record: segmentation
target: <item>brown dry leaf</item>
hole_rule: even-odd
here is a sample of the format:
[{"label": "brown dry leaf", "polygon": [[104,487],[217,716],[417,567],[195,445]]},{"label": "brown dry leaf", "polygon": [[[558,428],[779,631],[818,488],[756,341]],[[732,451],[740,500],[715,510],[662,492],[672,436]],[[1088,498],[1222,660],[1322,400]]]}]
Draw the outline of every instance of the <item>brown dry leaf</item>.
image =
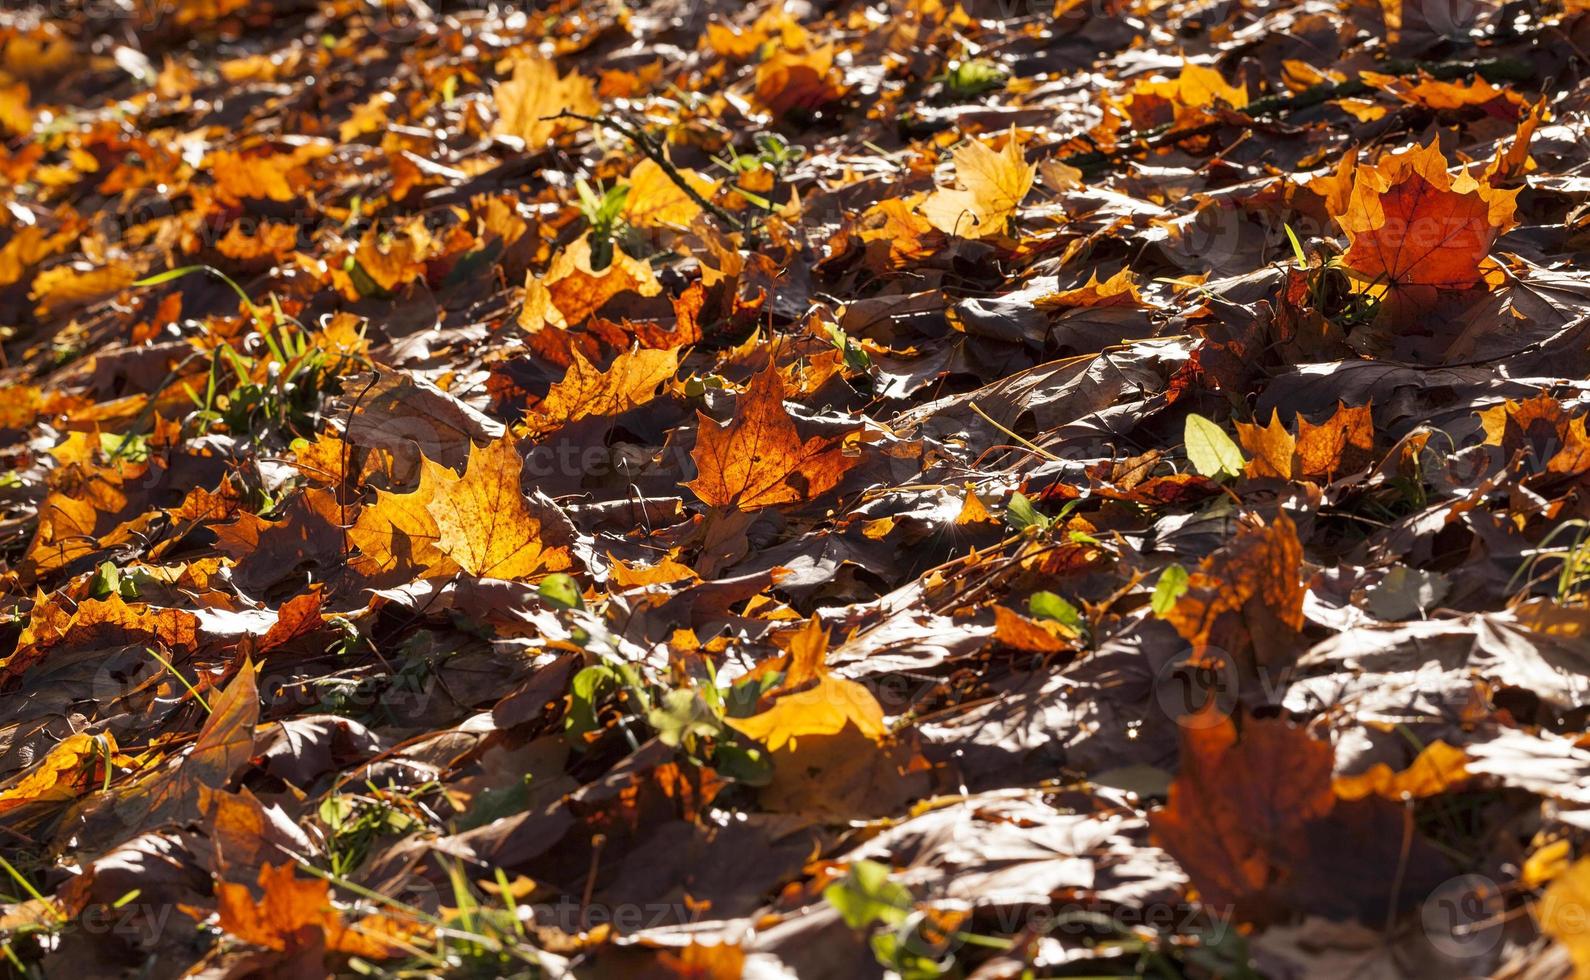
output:
[{"label": "brown dry leaf", "polygon": [[746,511],[771,506],[809,502],[833,489],[858,458],[846,455],[838,440],[814,436],[802,443],[793,419],[783,404],[784,382],[773,364],[754,377],[737,404],[734,419],[722,427],[700,412],[697,444],[692,453],[699,475],[686,486],[708,505]]},{"label": "brown dry leaf", "polygon": [[1278,413],[1273,413],[1268,426],[1237,422],[1236,426],[1240,443],[1249,459],[1244,471],[1247,477],[1310,480],[1325,479],[1361,471],[1372,462],[1373,422],[1369,405],[1349,408],[1339,402],[1335,414],[1325,422],[1316,425],[1299,415],[1296,437],[1280,423]]},{"label": "brown dry leaf", "polygon": [[955,174],[959,189],[934,191],[922,204],[922,213],[935,228],[947,234],[976,239],[1003,234],[1035,181],[1036,167],[1025,162],[1022,141],[1013,127],[1006,135],[1003,148],[999,152],[980,140],[971,139],[957,147],[953,154]]},{"label": "brown dry leaf", "polygon": [[253,756],[260,704],[254,665],[247,660],[224,690],[208,702],[210,710],[190,752],[176,766],[154,774],[120,795],[115,812],[130,826],[147,828],[197,817],[201,800],[200,787],[223,789]]},{"label": "brown dry leaf", "polygon": [[89,650],[136,644],[158,646],[168,650],[191,651],[198,645],[199,620],[188,610],[156,607],[143,603],[128,603],[119,595],[113,594],[104,599],[87,598],[75,605],[62,596],[41,597],[36,601],[11,655],[0,663],[0,685],[11,682],[55,652],[66,649]]},{"label": "brown dry leaf", "polygon": [[1529,152],[1534,134],[1546,117],[1546,100],[1542,99],[1531,107],[1519,124],[1513,140],[1504,147],[1498,147],[1496,155],[1486,172],[1486,180],[1493,185],[1508,184],[1521,179],[1538,167]]},{"label": "brown dry leaf", "polygon": [[69,232],[51,235],[39,226],[35,225],[19,229],[0,249],[0,288],[22,280],[34,266],[68,246],[76,236]]},{"label": "brown dry leaf", "polygon": [[652,585],[691,581],[697,581],[699,577],[695,570],[677,560],[676,552],[648,565],[640,566],[623,562],[611,556],[610,579],[620,590],[624,590]]},{"label": "brown dry leaf", "polygon": [[1033,301],[1033,305],[1040,309],[1099,308],[1142,305],[1135,278],[1129,269],[1123,268],[1102,283],[1095,272],[1083,286],[1044,295]]},{"label": "brown dry leaf", "polygon": [[1481,107],[1497,101],[1508,102],[1521,107],[1524,101],[1513,91],[1494,87],[1486,79],[1477,76],[1464,82],[1438,80],[1422,72],[1417,79],[1408,79],[1369,71],[1359,72],[1360,79],[1372,87],[1390,93],[1403,102],[1436,110],[1451,110],[1469,107]]},{"label": "brown dry leaf", "polygon": [[1297,529],[1283,510],[1266,527],[1244,526],[1230,546],[1205,559],[1188,580],[1188,589],[1165,618],[1199,653],[1214,642],[1224,616],[1242,617],[1260,610],[1292,630],[1302,629],[1302,583],[1298,576],[1302,561],[1302,547],[1297,540]]},{"label": "brown dry leaf", "polygon": [[334,492],[313,486],[291,497],[275,520],[268,520],[244,511],[231,523],[214,528],[217,550],[234,561],[233,578],[240,587],[259,597],[302,578],[323,579],[345,565],[347,537],[344,528],[354,512],[341,504]]},{"label": "brown dry leaf", "polygon": [[1331,478],[1361,471],[1373,463],[1374,423],[1370,404],[1350,407],[1338,401],[1337,409],[1330,419],[1316,425],[1300,415],[1297,421],[1296,454],[1296,472],[1304,478]]},{"label": "brown dry leaf", "polygon": [[1240,739],[1232,719],[1218,716],[1212,704],[1182,727],[1182,759],[1165,807],[1149,817],[1155,835],[1192,878],[1205,903],[1214,907],[1258,906],[1300,861],[1306,846],[1306,825],[1328,816],[1335,804],[1331,779],[1333,753],[1329,743],[1315,741],[1300,729],[1283,721],[1251,719],[1244,723]]},{"label": "brown dry leaf", "polygon": [[814,110],[842,98],[846,91],[835,65],[837,46],[827,45],[804,51],[776,50],[756,67],[755,92],[758,100],[775,115],[782,116],[794,110]]},{"label": "brown dry leaf", "polygon": [[1127,96],[1125,107],[1133,122],[1141,128],[1170,121],[1178,127],[1190,128],[1204,122],[1212,112],[1224,106],[1242,110],[1250,99],[1245,85],[1233,86],[1217,70],[1199,65],[1186,64],[1176,78],[1167,79],[1160,77],[1136,82]]},{"label": "brown dry leaf", "polygon": [[281,261],[297,248],[300,229],[295,225],[282,222],[265,221],[251,227],[244,222],[235,223],[215,247],[224,256],[241,261],[268,259],[274,261]]},{"label": "brown dry leaf", "polygon": [[1231,546],[1206,558],[1189,577],[1188,588],[1164,617],[1201,657],[1213,650],[1238,658],[1240,666],[1249,653],[1258,668],[1287,663],[1296,654],[1295,635],[1302,629],[1304,588],[1299,576],[1303,552],[1293,523],[1282,510],[1268,526],[1243,526]]},{"label": "brown dry leaf", "polygon": [[890,268],[898,267],[931,254],[932,250],[926,240],[936,232],[932,223],[918,211],[926,195],[914,195],[909,198],[888,198],[873,205],[864,213],[858,225],[860,238],[865,242],[879,242],[880,248],[887,246]]},{"label": "brown dry leaf", "polygon": [[437,526],[436,548],[473,576],[519,580],[543,572],[557,571],[571,567],[571,558],[566,547],[549,548],[542,543],[540,520],[532,514],[520,485],[523,461],[511,436],[506,436],[483,447],[472,445],[463,477],[441,480],[424,506]]}]

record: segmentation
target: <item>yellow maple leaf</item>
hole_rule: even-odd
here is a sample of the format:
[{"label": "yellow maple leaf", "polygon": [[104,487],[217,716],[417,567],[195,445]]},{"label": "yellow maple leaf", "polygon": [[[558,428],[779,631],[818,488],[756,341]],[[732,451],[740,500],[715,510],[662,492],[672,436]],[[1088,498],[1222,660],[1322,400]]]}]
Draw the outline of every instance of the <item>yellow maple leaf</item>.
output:
[{"label": "yellow maple leaf", "polygon": [[107,297],[132,285],[138,276],[137,270],[127,262],[113,261],[108,264],[84,269],[75,264],[55,266],[38,274],[34,279],[31,295],[38,303],[37,312],[40,317],[48,317],[61,310],[84,305]]},{"label": "yellow maple leaf", "polygon": [[531,51],[514,60],[511,78],[495,85],[494,96],[498,118],[493,130],[495,134],[518,137],[531,149],[539,148],[561,133],[584,125],[578,121],[551,119],[565,110],[585,115],[593,115],[601,110],[592,82],[575,71],[560,77],[553,62]]},{"label": "yellow maple leaf", "polygon": [[576,349],[564,378],[551,386],[545,399],[526,426],[532,431],[538,433],[588,417],[616,415],[649,402],[660,384],[674,377],[678,369],[678,356],[676,350],[637,349],[619,354],[606,371],[599,370]]},{"label": "yellow maple leaf", "polygon": [[571,565],[567,548],[546,548],[541,539],[541,521],[532,513],[519,484],[524,463],[510,435],[482,447],[472,444],[464,477],[445,481],[425,506],[438,528],[437,548],[473,576],[518,580],[540,572],[561,570]]},{"label": "yellow maple leaf", "polygon": [[76,798],[85,788],[87,777],[92,775],[90,768],[96,761],[109,758],[116,750],[115,738],[108,733],[100,735],[76,733],[56,744],[46,755],[6,788],[0,790],[0,815],[32,802],[64,801]]},{"label": "yellow maple leaf", "polygon": [[922,213],[938,230],[965,238],[983,238],[1002,233],[1034,183],[1037,168],[1025,162],[1020,141],[1013,127],[1007,136],[1003,149],[996,151],[980,140],[968,140],[953,152],[953,161],[959,189],[940,189],[933,192],[922,204]]},{"label": "yellow maple leaf", "polygon": [[365,506],[347,533],[350,542],[359,548],[361,555],[354,564],[362,573],[378,575],[393,573],[400,576],[446,577],[459,572],[458,564],[437,546],[441,531],[429,509],[441,490],[459,479],[454,471],[425,457],[420,457],[420,486],[408,493],[378,490],[374,501]]},{"label": "yellow maple leaf", "polygon": [[[639,227],[688,227],[701,212],[701,208],[660,165],[646,158],[631,171],[628,179],[629,189],[623,209],[624,218],[632,225]],[[681,178],[702,197],[710,200],[718,189],[719,183],[691,170],[675,168]]]},{"label": "yellow maple leaf", "polygon": [[1537,910],[1541,929],[1566,947],[1574,965],[1574,976],[1580,980],[1590,977],[1590,916],[1585,915],[1590,903],[1590,858],[1581,858],[1565,871],[1561,872],[1547,889]]},{"label": "yellow maple leaf", "polygon": [[30,105],[30,88],[24,83],[18,82],[10,85],[0,85],[0,129],[15,135],[25,135],[31,131],[34,123],[34,114]]},{"label": "yellow maple leaf", "polygon": [[851,724],[869,739],[878,740],[887,734],[882,707],[870,691],[861,684],[830,674],[824,662],[829,636],[814,616],[791,643],[789,668],[779,689],[795,691],[780,696],[769,709],[748,718],[728,720],[728,724],[749,737],[765,744],[770,751],[776,752],[800,737],[838,734]]}]

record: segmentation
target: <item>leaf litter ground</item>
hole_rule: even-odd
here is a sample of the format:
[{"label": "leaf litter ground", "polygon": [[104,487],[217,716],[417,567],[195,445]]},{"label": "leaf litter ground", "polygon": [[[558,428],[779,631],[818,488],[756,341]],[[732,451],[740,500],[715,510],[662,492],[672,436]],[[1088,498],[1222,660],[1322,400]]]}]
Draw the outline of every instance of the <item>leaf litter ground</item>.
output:
[{"label": "leaf litter ground", "polygon": [[7,468],[0,486],[0,959],[15,976],[1176,976],[1423,975],[1590,976],[1590,325],[1584,71],[1590,12],[1581,4],[1415,0],[1212,3],[657,3],[441,4],[369,0],[59,2],[0,13],[0,442]]}]

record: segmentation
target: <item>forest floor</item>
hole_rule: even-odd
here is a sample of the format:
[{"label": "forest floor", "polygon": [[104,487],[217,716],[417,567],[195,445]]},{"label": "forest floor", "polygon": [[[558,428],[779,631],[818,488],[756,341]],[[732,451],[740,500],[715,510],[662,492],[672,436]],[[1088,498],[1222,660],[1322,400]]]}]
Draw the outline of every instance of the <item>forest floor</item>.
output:
[{"label": "forest floor", "polygon": [[1583,0],[1141,0],[808,2],[291,0],[59,0],[0,12],[0,969],[21,977],[1037,977],[1590,976],[1590,192],[1590,9]]}]

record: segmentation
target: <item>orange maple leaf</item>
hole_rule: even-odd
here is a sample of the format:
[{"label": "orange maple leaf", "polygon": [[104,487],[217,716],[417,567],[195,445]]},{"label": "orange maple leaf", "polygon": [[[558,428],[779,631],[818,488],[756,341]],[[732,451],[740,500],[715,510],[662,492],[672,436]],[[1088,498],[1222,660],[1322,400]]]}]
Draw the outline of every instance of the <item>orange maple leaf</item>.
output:
[{"label": "orange maple leaf", "polygon": [[1299,415],[1295,435],[1281,425],[1277,411],[1267,426],[1237,422],[1238,439],[1249,458],[1244,475],[1257,478],[1310,479],[1326,478],[1358,470],[1370,462],[1373,443],[1373,424],[1370,406],[1347,407],[1341,404],[1329,420],[1315,425]]},{"label": "orange maple leaf", "polygon": [[588,236],[572,242],[555,257],[544,275],[528,274],[525,286],[525,302],[518,321],[528,331],[539,331],[548,325],[561,328],[578,326],[616,295],[633,291],[642,296],[654,296],[661,292],[661,286],[647,261],[632,258],[615,246],[609,266],[599,271],[592,268],[592,250]]},{"label": "orange maple leaf", "polygon": [[698,411],[699,435],[692,454],[699,476],[685,485],[709,506],[747,510],[812,500],[833,488],[858,459],[845,454],[838,438],[811,437],[802,443],[793,420],[783,404],[784,382],[773,364],[753,378],[737,406],[735,418],[723,427]]},{"label": "orange maple leaf", "polygon": [[1330,814],[1336,802],[1331,782],[1333,749],[1282,720],[1249,720],[1239,741],[1232,719],[1216,717],[1212,705],[1182,728],[1181,768],[1170,788],[1167,806],[1149,818],[1155,836],[1189,873],[1204,900],[1212,906],[1233,905],[1265,894],[1303,855],[1306,825]]},{"label": "orange maple leaf", "polygon": [[1517,191],[1499,190],[1465,172],[1455,177],[1448,172],[1447,162],[1433,141],[1427,146],[1384,157],[1375,166],[1359,166],[1345,212],[1335,215],[1351,242],[1342,261],[1362,279],[1392,288],[1414,286],[1461,289],[1479,284],[1482,264],[1497,236],[1513,224]]},{"label": "orange maple leaf", "polygon": [[1264,667],[1295,653],[1295,636],[1302,626],[1304,589],[1299,573],[1303,552],[1294,526],[1283,510],[1268,527],[1244,527],[1230,546],[1205,558],[1190,577],[1187,590],[1164,617],[1201,657],[1219,649],[1244,658],[1243,668],[1250,650],[1253,663]]},{"label": "orange maple leaf", "polygon": [[386,917],[372,916],[352,926],[345,924],[331,901],[329,884],[321,879],[296,879],[292,864],[263,865],[257,880],[264,896],[257,900],[248,886],[229,882],[217,883],[216,896],[220,927],[228,933],[254,945],[289,953],[303,948],[316,931],[322,936],[325,950],[366,957],[386,958],[399,950],[381,936],[408,931]]}]

